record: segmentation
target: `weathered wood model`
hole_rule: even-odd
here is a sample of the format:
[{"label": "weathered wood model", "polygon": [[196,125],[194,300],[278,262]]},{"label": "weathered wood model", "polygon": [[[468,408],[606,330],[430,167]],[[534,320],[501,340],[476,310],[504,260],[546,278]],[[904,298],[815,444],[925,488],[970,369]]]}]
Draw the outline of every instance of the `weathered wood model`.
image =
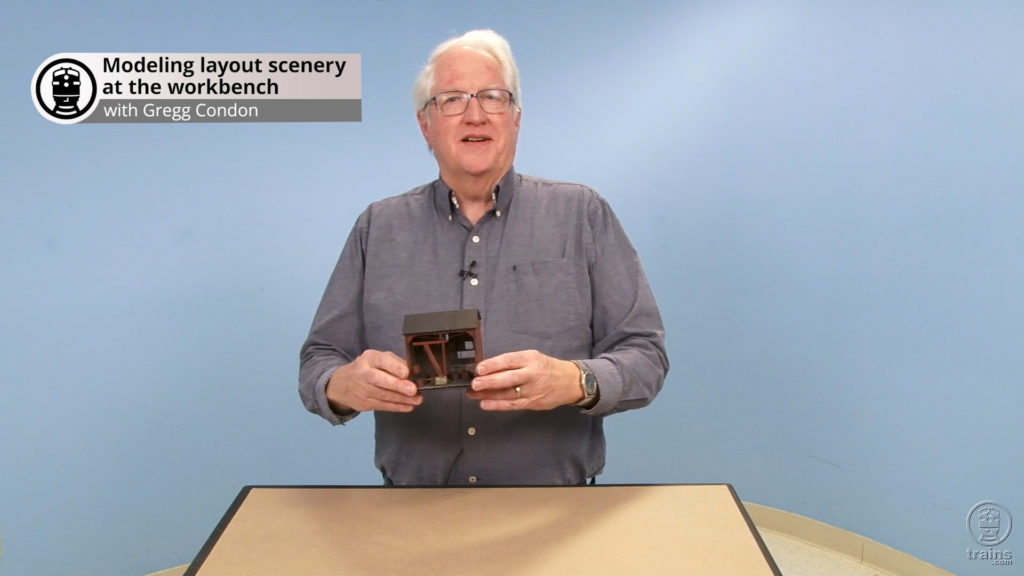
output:
[{"label": "weathered wood model", "polygon": [[476,364],[482,360],[482,350],[481,317],[477,309],[462,310],[406,315],[404,321],[403,328],[406,344],[406,355],[410,372],[410,379],[423,389],[467,387],[476,374]]}]

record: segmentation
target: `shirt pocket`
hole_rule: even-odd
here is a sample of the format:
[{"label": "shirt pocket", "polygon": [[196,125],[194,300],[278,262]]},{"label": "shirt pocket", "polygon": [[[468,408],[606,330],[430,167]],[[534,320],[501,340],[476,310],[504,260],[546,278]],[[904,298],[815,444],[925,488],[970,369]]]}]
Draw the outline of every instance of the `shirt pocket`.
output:
[{"label": "shirt pocket", "polygon": [[589,272],[585,262],[559,258],[526,261],[513,265],[511,270],[514,306],[511,311],[510,326],[511,331],[519,334],[542,338],[575,334],[589,334],[591,321],[590,288]]}]

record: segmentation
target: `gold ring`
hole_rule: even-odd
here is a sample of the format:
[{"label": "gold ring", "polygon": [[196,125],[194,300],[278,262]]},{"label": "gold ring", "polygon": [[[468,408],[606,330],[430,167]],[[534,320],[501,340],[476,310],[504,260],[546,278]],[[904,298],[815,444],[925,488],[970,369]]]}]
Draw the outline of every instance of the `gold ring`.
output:
[{"label": "gold ring", "polygon": [[520,386],[516,386],[515,385],[514,390],[516,394],[516,399],[517,399],[521,398],[522,394],[521,393],[521,388]]}]

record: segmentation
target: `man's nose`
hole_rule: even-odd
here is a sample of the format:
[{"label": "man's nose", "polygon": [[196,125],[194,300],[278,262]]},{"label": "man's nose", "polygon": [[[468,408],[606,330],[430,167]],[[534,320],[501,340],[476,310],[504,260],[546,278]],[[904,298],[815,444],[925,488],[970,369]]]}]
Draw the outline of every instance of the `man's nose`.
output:
[{"label": "man's nose", "polygon": [[472,123],[478,123],[484,121],[487,115],[482,108],[479,99],[475,96],[471,98],[467,104],[467,108],[464,114],[464,121]]}]

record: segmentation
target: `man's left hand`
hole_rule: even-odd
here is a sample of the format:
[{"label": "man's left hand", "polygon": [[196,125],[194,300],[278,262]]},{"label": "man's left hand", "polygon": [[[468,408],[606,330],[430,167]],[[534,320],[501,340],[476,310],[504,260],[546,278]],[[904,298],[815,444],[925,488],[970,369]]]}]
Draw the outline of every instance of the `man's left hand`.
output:
[{"label": "man's left hand", "polygon": [[575,404],[583,398],[579,368],[572,362],[551,357],[534,350],[527,350],[503,354],[480,362],[477,366],[477,376],[472,382],[468,395],[471,399],[480,400],[481,409],[493,411],[522,410],[549,410],[565,405]]}]

